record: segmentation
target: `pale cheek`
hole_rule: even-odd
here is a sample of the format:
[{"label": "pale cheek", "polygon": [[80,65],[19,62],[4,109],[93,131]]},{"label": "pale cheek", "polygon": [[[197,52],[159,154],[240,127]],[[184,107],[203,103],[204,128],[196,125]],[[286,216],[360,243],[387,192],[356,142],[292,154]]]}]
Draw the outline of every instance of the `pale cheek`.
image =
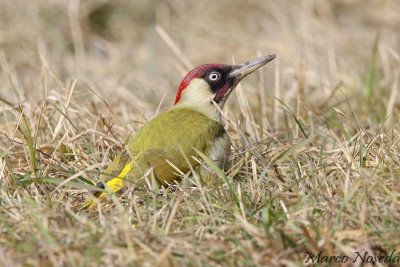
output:
[{"label": "pale cheek", "polygon": [[183,90],[182,95],[182,99],[180,100],[188,101],[192,101],[201,102],[205,101],[206,102],[210,102],[214,97],[214,95],[209,88],[208,84],[205,81],[198,79],[194,80],[193,80],[185,90]]},{"label": "pale cheek", "polygon": [[217,111],[212,102],[214,95],[209,88],[208,83],[200,79],[196,79],[191,81],[191,82],[182,92],[181,98],[175,107],[183,107],[193,109],[197,111],[214,120],[219,121],[220,119],[218,115],[218,111]]}]

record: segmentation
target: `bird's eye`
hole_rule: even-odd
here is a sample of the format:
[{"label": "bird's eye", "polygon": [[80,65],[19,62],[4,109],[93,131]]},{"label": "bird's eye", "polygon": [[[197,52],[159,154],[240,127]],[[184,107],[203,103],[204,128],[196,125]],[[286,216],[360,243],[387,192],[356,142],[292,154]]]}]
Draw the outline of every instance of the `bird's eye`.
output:
[{"label": "bird's eye", "polygon": [[219,74],[221,73],[216,72],[212,72],[211,74],[210,72],[209,78],[211,81],[215,81],[219,80],[221,75]]}]

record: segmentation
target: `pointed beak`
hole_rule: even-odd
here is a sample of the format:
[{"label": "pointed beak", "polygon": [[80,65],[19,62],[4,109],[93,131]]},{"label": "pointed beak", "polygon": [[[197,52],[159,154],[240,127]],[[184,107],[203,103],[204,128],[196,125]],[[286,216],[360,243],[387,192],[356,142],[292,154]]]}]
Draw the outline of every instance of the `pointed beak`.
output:
[{"label": "pointed beak", "polygon": [[233,71],[229,72],[229,77],[234,78],[236,84],[238,83],[245,77],[259,68],[263,66],[273,60],[277,56],[274,54],[271,55],[263,56],[238,65],[235,65]]},{"label": "pointed beak", "polygon": [[274,54],[266,56],[257,58],[247,62],[237,65],[230,66],[232,69],[228,75],[228,81],[227,85],[221,88],[215,95],[214,100],[222,107],[233,90],[242,79],[259,68],[263,66],[273,60],[277,56]]}]

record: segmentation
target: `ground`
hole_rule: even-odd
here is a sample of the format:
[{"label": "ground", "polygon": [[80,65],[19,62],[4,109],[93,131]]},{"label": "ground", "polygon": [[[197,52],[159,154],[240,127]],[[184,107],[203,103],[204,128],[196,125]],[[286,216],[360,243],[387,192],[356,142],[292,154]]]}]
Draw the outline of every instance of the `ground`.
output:
[{"label": "ground", "polygon": [[[382,264],[400,264],[400,198],[400,135],[399,118],[400,102],[399,85],[400,63],[400,2],[395,0],[211,1],[193,1],[179,0],[157,1],[58,0],[14,1],[0,0],[0,266],[289,266],[324,265],[370,265],[381,257]],[[277,54],[277,59],[243,81],[231,96],[224,111],[227,118],[226,127],[232,140],[231,168],[225,172],[211,166],[215,175],[213,184],[204,186],[194,177],[187,177],[175,185],[165,189],[129,188],[92,212],[78,211],[79,207],[105,167],[123,148],[123,142],[146,122],[172,105],[176,88],[184,74],[194,66],[206,63],[237,63],[271,53]]]}]

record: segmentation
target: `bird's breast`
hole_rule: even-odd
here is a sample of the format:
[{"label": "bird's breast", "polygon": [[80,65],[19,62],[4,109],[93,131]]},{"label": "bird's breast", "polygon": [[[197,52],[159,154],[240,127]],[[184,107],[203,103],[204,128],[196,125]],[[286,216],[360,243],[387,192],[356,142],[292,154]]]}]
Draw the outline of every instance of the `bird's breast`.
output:
[{"label": "bird's breast", "polygon": [[224,168],[228,159],[230,152],[230,148],[231,144],[230,139],[227,133],[225,131],[222,135],[215,137],[214,140],[210,142],[210,147],[207,152],[209,158],[215,162],[217,163],[220,168]]}]

